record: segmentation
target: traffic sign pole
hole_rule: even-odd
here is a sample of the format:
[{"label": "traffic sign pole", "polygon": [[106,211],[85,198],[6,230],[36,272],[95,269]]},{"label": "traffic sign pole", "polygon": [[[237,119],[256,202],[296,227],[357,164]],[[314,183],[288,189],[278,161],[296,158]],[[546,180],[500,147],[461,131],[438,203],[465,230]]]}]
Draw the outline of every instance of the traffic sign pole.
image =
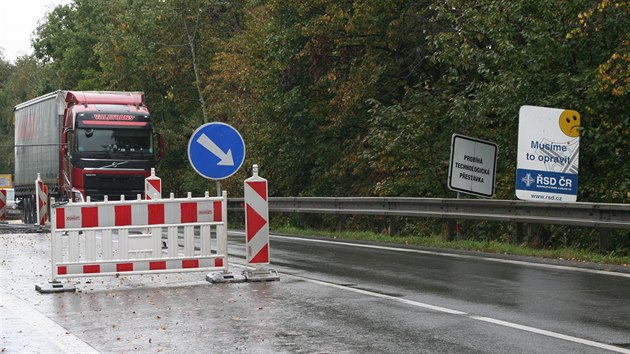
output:
[{"label": "traffic sign pole", "polygon": [[[238,131],[231,126],[227,124],[219,122],[212,122],[200,126],[192,135],[188,144],[188,157],[191,165],[198,174],[207,179],[215,180],[217,196],[227,196],[226,192],[221,190],[221,180],[231,176],[237,172],[244,162],[245,154],[245,145],[242,137]],[[207,275],[206,279],[211,282],[236,282],[245,280],[244,275],[236,276],[226,270],[221,273],[212,273]],[[224,210],[225,216],[227,219],[227,210]],[[227,248],[227,243],[223,246]],[[219,244],[219,248],[224,247]]]}]

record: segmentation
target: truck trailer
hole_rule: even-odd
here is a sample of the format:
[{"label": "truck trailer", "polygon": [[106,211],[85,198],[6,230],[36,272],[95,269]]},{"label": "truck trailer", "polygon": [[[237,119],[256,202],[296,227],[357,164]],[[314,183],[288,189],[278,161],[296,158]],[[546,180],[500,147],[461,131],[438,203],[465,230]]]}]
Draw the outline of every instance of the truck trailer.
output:
[{"label": "truck trailer", "polygon": [[15,175],[14,186],[16,198],[20,199],[20,207],[23,211],[24,223],[34,223],[36,210],[35,184],[38,174],[49,189],[49,196],[58,201],[84,201],[88,196],[94,201],[103,200],[106,194],[110,200],[118,200],[122,194],[128,199],[144,193],[144,179],[150,175],[150,171],[163,156],[164,146],[161,136],[155,132],[142,92],[122,92],[66,91],[60,90],[36,98],[15,106]]}]

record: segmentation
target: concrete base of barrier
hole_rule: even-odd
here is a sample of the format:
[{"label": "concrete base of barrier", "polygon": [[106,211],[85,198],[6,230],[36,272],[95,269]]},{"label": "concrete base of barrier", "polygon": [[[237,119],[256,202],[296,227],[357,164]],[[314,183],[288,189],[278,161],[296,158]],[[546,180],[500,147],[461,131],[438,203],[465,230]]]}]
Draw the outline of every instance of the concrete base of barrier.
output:
[{"label": "concrete base of barrier", "polygon": [[35,286],[36,290],[41,293],[49,293],[70,292],[75,292],[76,290],[75,285],[69,284],[63,284],[60,282],[47,282],[49,283],[39,284]]},{"label": "concrete base of barrier", "polygon": [[206,280],[211,283],[238,283],[245,282],[245,276],[241,274],[234,274],[230,272],[217,272],[215,273],[210,273],[206,276]]},{"label": "concrete base of barrier", "polygon": [[275,270],[244,270],[243,274],[247,282],[259,282],[278,281],[280,280],[279,273]]}]

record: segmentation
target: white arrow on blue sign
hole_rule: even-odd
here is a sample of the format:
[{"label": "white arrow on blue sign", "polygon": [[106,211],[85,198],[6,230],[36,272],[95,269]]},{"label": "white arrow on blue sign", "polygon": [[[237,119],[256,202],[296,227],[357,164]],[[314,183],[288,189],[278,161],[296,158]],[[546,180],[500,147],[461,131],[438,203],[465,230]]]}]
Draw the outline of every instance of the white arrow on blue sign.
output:
[{"label": "white arrow on blue sign", "polygon": [[244,162],[245,154],[245,145],[242,137],[238,131],[230,125],[219,122],[211,122],[203,125],[196,130],[191,137],[188,144],[188,157],[191,164],[195,171],[207,179],[220,180],[229,177],[238,171]]}]

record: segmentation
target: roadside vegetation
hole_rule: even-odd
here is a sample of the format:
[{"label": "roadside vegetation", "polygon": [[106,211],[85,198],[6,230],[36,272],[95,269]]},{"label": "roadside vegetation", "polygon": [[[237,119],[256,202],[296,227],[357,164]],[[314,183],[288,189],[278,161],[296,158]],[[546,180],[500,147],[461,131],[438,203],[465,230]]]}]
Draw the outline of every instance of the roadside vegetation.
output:
[{"label": "roadside vegetation", "polygon": [[[197,176],[186,158],[189,137],[203,122],[222,121],[234,126],[244,137],[247,153],[244,168],[222,183],[232,197],[242,196],[242,181],[251,174],[249,166],[258,163],[261,175],[269,180],[270,196],[364,196],[454,198],[457,194],[446,187],[452,134],[462,134],[498,144],[496,199],[514,199],[519,107],[526,105],[571,109],[581,113],[578,202],[630,203],[630,1],[466,0],[377,0],[355,1],[321,0],[258,0],[236,1],[198,0],[115,0],[107,1],[75,0],[52,10],[40,23],[32,38],[34,54],[9,61],[0,53],[0,173],[13,173],[13,105],[58,89],[144,91],[157,129],[165,137],[167,157],[156,167],[165,192],[181,196],[214,188],[214,183]],[[545,226],[533,247],[549,252],[570,248],[577,254],[598,248],[598,235],[594,229]],[[510,246],[513,224],[469,223],[466,242],[479,242],[471,248]],[[428,219],[400,228],[399,235],[439,234],[441,225]],[[630,231],[613,232],[609,246],[612,255],[630,256]],[[346,229],[381,232],[387,223],[376,221]],[[396,237],[391,240],[411,242],[409,237]],[[465,242],[447,242],[449,248]]]}]

